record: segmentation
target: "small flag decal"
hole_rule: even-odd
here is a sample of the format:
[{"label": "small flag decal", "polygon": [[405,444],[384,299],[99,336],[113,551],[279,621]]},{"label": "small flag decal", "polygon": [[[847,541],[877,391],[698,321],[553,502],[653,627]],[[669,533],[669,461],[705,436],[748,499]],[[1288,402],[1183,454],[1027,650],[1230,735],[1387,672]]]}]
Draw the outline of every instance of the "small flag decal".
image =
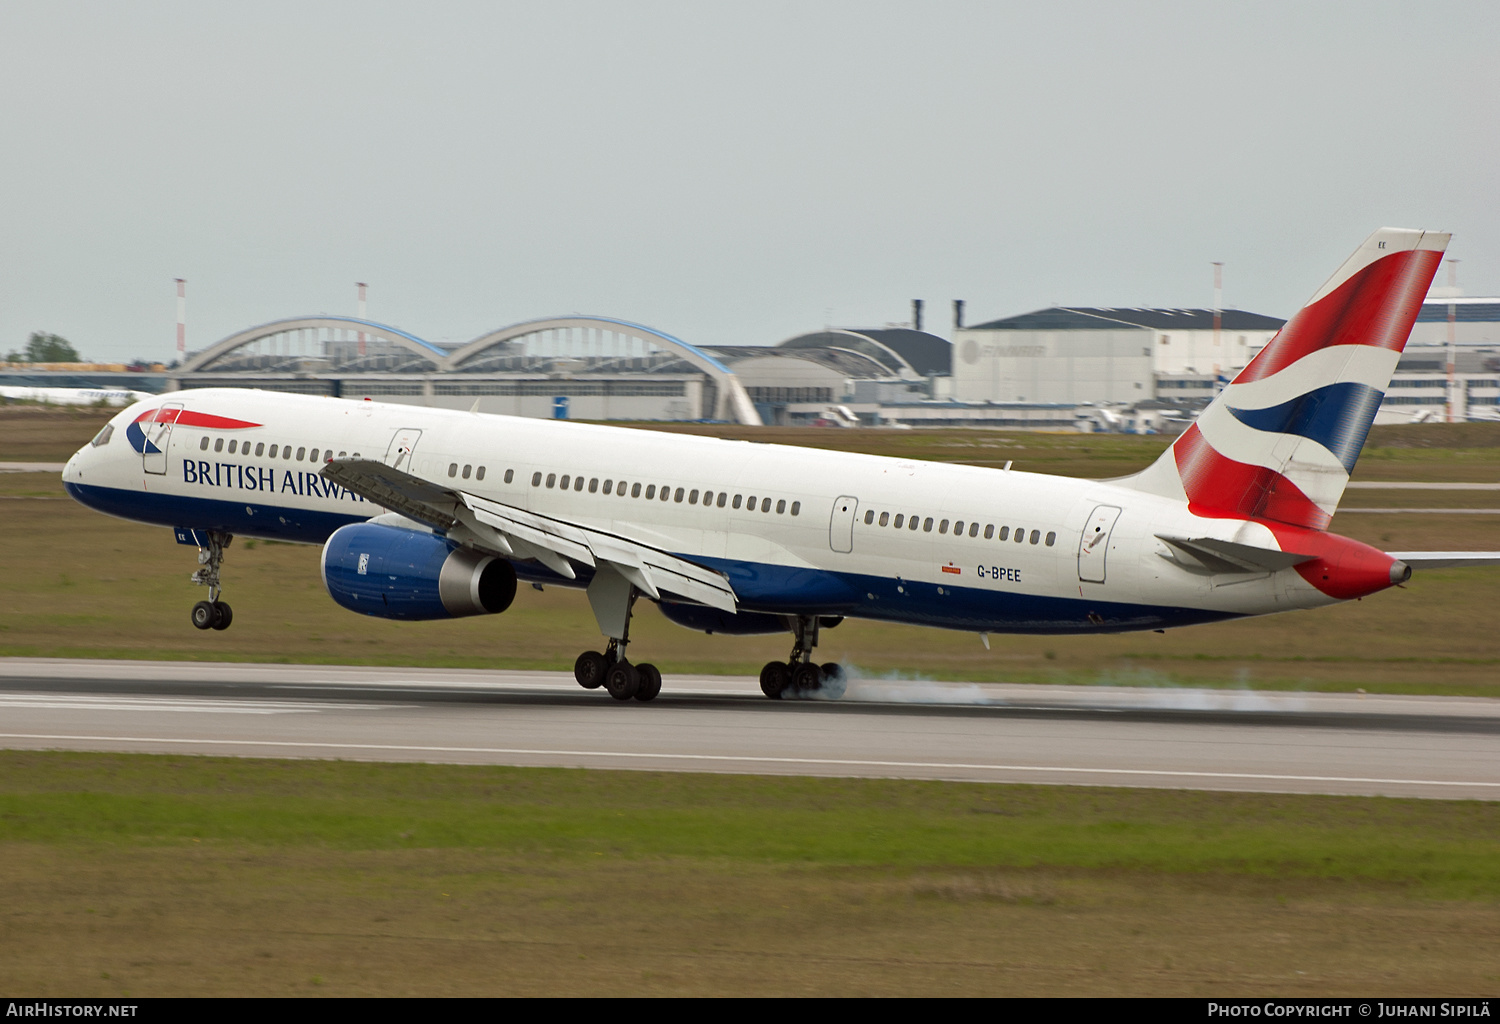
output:
[{"label": "small flag decal", "polygon": [[959,574],[961,573],[961,569],[950,564],[951,565],[942,566],[941,568],[944,573]]}]

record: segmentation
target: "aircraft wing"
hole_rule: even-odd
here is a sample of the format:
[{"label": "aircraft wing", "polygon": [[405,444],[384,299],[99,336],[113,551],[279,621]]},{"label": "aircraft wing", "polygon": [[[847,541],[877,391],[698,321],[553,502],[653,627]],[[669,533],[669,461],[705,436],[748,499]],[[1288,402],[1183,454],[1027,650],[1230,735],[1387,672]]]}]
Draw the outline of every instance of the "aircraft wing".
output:
[{"label": "aircraft wing", "polygon": [[556,517],[542,515],[434,483],[370,459],[338,459],[324,465],[322,475],[374,503],[446,532],[464,529],[479,544],[505,556],[537,560],[567,579],[576,579],[573,562],[595,568],[605,563],[650,597],[659,600],[662,591],[734,614],[738,599],[724,574],[642,542]]},{"label": "aircraft wing", "polygon": [[1414,569],[1430,569],[1475,566],[1485,566],[1500,565],[1500,552],[1468,551],[1418,551],[1416,552],[1386,552],[1389,556],[1406,563]]}]

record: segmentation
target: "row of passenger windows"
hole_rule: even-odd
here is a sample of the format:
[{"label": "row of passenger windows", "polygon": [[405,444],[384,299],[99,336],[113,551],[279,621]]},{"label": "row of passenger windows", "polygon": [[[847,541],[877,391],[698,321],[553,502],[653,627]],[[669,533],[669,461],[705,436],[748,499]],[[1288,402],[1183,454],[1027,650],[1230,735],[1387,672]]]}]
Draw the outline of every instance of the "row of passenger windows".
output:
[{"label": "row of passenger windows", "polygon": [[[867,510],[864,516],[864,524],[914,531],[932,532],[935,525],[939,534],[947,534],[951,525],[953,535],[976,538],[982,535],[985,540],[997,538],[1001,541],[1013,540],[1017,543],[1027,543],[1029,531],[1024,527],[999,526],[998,530],[993,524],[982,525],[976,521],[957,520],[950,524],[950,520],[897,513],[883,512],[877,513],[873,510]],[[1043,542],[1043,534],[1039,529],[1030,529],[1029,534],[1029,544],[1036,545]],[[1055,545],[1057,535],[1055,531],[1045,533],[1045,545],[1050,547]]]},{"label": "row of passenger windows", "polygon": [[[306,461],[314,463],[320,462],[320,455],[326,460],[335,457],[332,449],[298,447],[294,450],[291,445],[282,446],[274,443],[268,446],[263,442],[256,442],[254,446],[254,457],[281,458],[285,461]],[[249,456],[252,448],[251,441],[245,440],[242,446],[238,439],[229,439],[227,443],[227,453]],[[213,450],[217,452],[226,452],[226,443],[223,437],[213,439]],[[210,444],[210,438],[205,436],[200,439],[200,450],[207,451]],[[346,452],[339,452],[338,457],[342,458],[346,456]],[[360,454],[356,452],[353,457],[358,458]]]},{"label": "row of passenger windows", "polygon": [[[669,501],[722,508],[743,509],[768,513],[774,508],[777,514],[800,515],[800,501],[791,501],[768,497],[748,496],[719,491],[691,489],[661,485],[605,479],[602,483],[602,494],[653,500]],[[598,493],[601,489],[601,480],[596,477],[586,479],[580,475],[548,473],[544,476],[539,470],[532,475],[532,486],[582,492],[586,487],[589,493]]]},{"label": "row of passenger windows", "polygon": [[[476,468],[471,464],[463,464],[461,473],[462,479],[469,479],[473,475],[474,479],[481,481],[485,479],[486,467],[481,465]],[[448,477],[453,478],[459,475],[460,468],[458,463],[451,463],[448,469]],[[512,482],[514,475],[514,470],[507,470],[504,475],[504,483]]]}]

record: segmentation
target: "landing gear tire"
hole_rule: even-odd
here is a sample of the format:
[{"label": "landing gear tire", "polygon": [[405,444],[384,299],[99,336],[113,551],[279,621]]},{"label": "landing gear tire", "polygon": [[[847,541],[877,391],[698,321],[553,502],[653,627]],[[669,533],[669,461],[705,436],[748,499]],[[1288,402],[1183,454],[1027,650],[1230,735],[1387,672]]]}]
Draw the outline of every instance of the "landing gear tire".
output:
[{"label": "landing gear tire", "polygon": [[207,601],[200,601],[195,604],[191,611],[191,620],[194,627],[200,630],[207,630],[214,627],[218,618],[214,605]]},{"label": "landing gear tire", "polygon": [[828,680],[842,675],[842,669],[839,663],[830,662],[821,665],[821,670],[823,674],[825,682]]},{"label": "landing gear tire", "polygon": [[620,661],[611,667],[604,678],[604,685],[610,696],[619,701],[628,701],[636,695],[641,681],[640,674],[636,667],[625,661]]},{"label": "landing gear tire", "polygon": [[589,651],[581,654],[575,662],[574,671],[576,681],[585,689],[596,689],[604,683],[610,664],[603,653]]},{"label": "landing gear tire", "polygon": [[660,694],[662,685],[662,676],[658,669],[650,663],[644,663],[636,667],[639,677],[639,684],[634,695],[634,699],[641,702],[648,702],[653,700]]},{"label": "landing gear tire", "polygon": [[810,662],[797,665],[792,671],[792,680],[795,687],[800,693],[811,693],[816,691],[822,686],[823,674],[819,666]]},{"label": "landing gear tire", "polygon": [[783,693],[791,683],[791,674],[788,664],[781,662],[770,662],[762,668],[759,679],[761,688],[766,697],[774,700],[782,698]]},{"label": "landing gear tire", "polygon": [[227,629],[232,622],[233,617],[232,608],[224,601],[215,601],[212,605],[215,614],[215,618],[212,624],[212,629],[221,631]]}]

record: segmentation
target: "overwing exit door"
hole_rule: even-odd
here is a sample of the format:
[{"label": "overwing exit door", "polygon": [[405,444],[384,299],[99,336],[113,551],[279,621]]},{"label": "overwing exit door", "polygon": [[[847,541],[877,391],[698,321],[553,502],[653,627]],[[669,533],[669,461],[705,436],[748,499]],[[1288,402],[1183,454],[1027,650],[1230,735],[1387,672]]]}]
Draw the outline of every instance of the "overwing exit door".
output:
[{"label": "overwing exit door", "polygon": [[858,504],[857,498],[850,496],[841,496],[835,500],[830,521],[830,545],[833,552],[848,553],[852,551],[853,528]]},{"label": "overwing exit door", "polygon": [[422,430],[414,428],[404,428],[397,431],[390,444],[384,461],[388,466],[408,472],[413,472],[411,465],[415,447]]},{"label": "overwing exit door", "polygon": [[1112,530],[1122,510],[1117,506],[1100,505],[1093,510],[1081,536],[1078,554],[1078,573],[1080,582],[1106,583],[1106,563]]}]

